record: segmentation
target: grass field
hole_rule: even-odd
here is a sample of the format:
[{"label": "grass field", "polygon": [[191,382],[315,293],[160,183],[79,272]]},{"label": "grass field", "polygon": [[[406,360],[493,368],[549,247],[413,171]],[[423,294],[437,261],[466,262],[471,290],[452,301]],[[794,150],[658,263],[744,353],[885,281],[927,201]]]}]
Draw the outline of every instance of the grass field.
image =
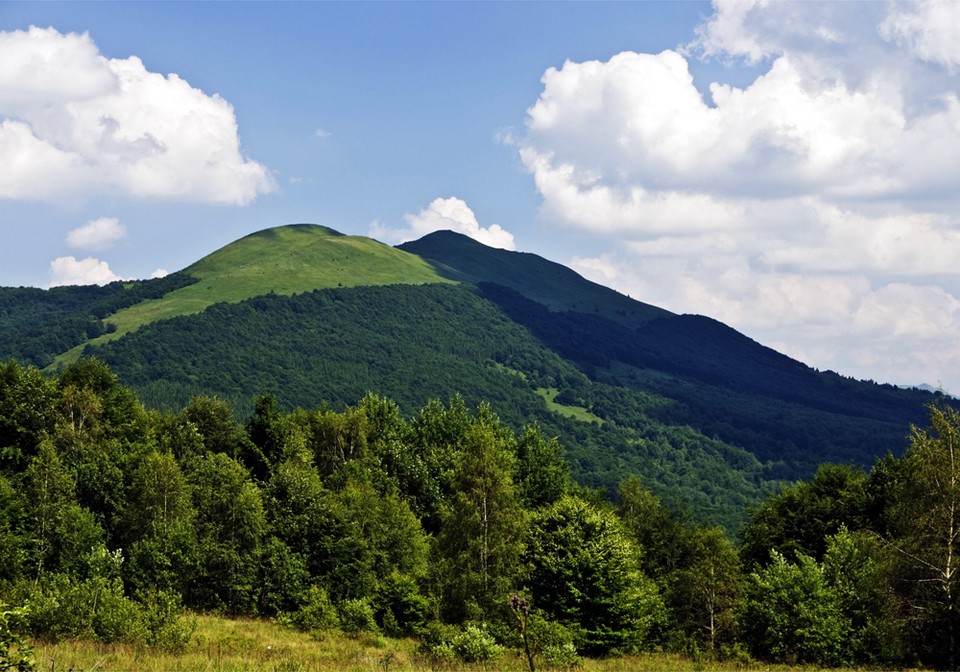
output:
[{"label": "grass field", "polygon": [[[374,635],[347,637],[337,633],[330,633],[318,638],[263,620],[236,620],[210,616],[197,616],[197,630],[189,646],[181,653],[171,654],[125,644],[106,645],[82,641],[67,641],[54,644],[40,643],[36,646],[36,660],[40,672],[389,672],[452,670],[496,672],[522,672],[527,669],[526,660],[514,652],[507,652],[495,662],[467,664],[438,662],[417,652],[417,642],[408,639],[400,640]],[[814,672],[824,668],[783,666],[759,664],[699,662],[665,654],[648,654],[637,656],[583,661],[582,665],[573,669],[583,672],[698,672],[706,670],[730,671],[743,670],[779,672],[799,671]]]},{"label": "grass field", "polygon": [[603,419],[595,415],[585,408],[578,406],[566,405],[558,403],[555,400],[559,393],[558,388],[538,388],[535,393],[543,397],[549,410],[578,421],[590,423],[591,422],[596,422],[603,425]]},{"label": "grass field", "polygon": [[453,282],[436,273],[432,266],[420,258],[365,237],[342,235],[324,227],[312,225],[293,225],[270,229],[249,235],[207,256],[184,270],[200,281],[174,291],[159,299],[142,302],[107,317],[105,321],[116,325],[116,330],[74,348],[59,356],[53,364],[53,369],[78,359],[86,345],[102,345],[158,320],[199,313],[217,302],[235,303],[263,294],[291,295],[316,289],[395,284],[420,284],[436,282]]}]

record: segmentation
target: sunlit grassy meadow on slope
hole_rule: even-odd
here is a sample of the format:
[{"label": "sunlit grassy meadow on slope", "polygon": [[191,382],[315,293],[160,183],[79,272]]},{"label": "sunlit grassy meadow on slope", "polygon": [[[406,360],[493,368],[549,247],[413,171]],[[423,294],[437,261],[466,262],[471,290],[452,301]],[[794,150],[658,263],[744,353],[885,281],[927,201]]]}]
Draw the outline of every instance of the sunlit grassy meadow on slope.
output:
[{"label": "sunlit grassy meadow on slope", "polygon": [[[324,227],[313,225],[294,225],[265,230],[245,237],[210,254],[183,271],[199,281],[174,291],[161,298],[142,302],[107,317],[106,322],[116,325],[116,330],[88,342],[95,346],[112,341],[155,321],[199,313],[217,302],[235,303],[264,294],[290,295],[324,288],[453,282],[441,276],[423,259],[364,237],[342,235]],[[60,356],[53,367],[77,360],[86,343]]]}]

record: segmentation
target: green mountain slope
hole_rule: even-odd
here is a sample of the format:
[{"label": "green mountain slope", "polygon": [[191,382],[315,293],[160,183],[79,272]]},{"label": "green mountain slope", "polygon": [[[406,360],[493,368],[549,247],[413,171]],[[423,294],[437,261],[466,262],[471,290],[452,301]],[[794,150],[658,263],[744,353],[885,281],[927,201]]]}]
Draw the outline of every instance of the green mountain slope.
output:
[{"label": "green mountain slope", "polygon": [[745,506],[766,492],[760,462],[743,449],[707,437],[694,430],[657,421],[636,410],[668,401],[621,389],[627,411],[601,424],[575,401],[548,406],[545,398],[559,390],[582,396],[600,395],[605,386],[594,384],[574,366],[555,354],[469,285],[437,284],[326,289],[292,296],[262,296],[237,304],[218,304],[200,314],[156,322],[116,342],[89,350],[112,367],[150,406],[176,409],[201,392],[229,399],[246,415],[256,393],[272,391],[285,408],[313,408],[325,401],[339,410],[358,401],[368,391],[391,397],[410,415],[432,399],[461,394],[471,406],[487,401],[507,424],[517,429],[537,420],[551,436],[560,436],[578,482],[612,491],[627,473],[641,473],[665,500],[688,506],[705,519],[735,527],[741,522]]},{"label": "green mountain slope", "polygon": [[[820,372],[753,341],[716,320],[696,315],[677,315],[635,301],[583,279],[570,270],[536,256],[490,248],[459,234],[441,231],[400,247],[428,257],[447,275],[477,282],[483,296],[536,336],[543,345],[573,363],[595,382],[655,394],[675,402],[648,412],[668,424],[688,424],[704,434],[750,450],[765,464],[769,477],[792,479],[808,476],[822,461],[851,462],[867,466],[887,451],[902,451],[910,425],[924,423],[925,407],[934,397],[924,392],[846,379],[832,372]],[[603,400],[586,400],[586,406],[605,406]],[[601,416],[618,413],[615,402]]]},{"label": "green mountain slope", "polygon": [[[114,326],[110,332],[90,341],[94,345],[103,345],[158,320],[198,313],[219,302],[234,303],[265,294],[289,295],[320,288],[439,282],[448,282],[423,260],[365,237],[347,236],[326,227],[306,223],[268,229],[248,235],[212,253],[183,270],[182,274],[198,281],[166,294],[160,298],[141,302],[112,314],[107,321]],[[63,364],[79,356],[81,348],[73,348],[57,358],[55,364]]]},{"label": "green mountain slope", "polygon": [[199,393],[233,400],[240,415],[249,414],[254,394],[273,392],[285,408],[350,405],[369,392],[387,395],[412,414],[430,399],[461,393],[472,405],[486,400],[514,429],[535,420],[564,443],[578,481],[611,490],[628,474],[640,473],[665,500],[690,507],[696,517],[737,528],[746,507],[785,479],[807,477],[823,460],[871,465],[880,454],[902,451],[911,423],[923,424],[932,394],[851,380],[815,370],[765,347],[708,317],[675,314],[630,299],[537,256],[489,248],[458,234],[442,231],[398,249],[310,224],[264,230],[222,248],[168,279],[95,288],[72,288],[52,291],[0,289],[0,354],[35,362],[64,361],[86,354],[102,358],[150,405],[174,410]]},{"label": "green mountain slope", "polygon": [[634,300],[615,291],[587,280],[570,269],[530,253],[514,252],[487,247],[466,236],[449,231],[438,231],[415,241],[402,244],[399,248],[429,260],[436,265],[437,271],[452,279],[474,283],[488,282],[506,287],[554,311],[573,311],[601,316],[630,327],[637,327],[652,319],[672,315],[669,311]]}]

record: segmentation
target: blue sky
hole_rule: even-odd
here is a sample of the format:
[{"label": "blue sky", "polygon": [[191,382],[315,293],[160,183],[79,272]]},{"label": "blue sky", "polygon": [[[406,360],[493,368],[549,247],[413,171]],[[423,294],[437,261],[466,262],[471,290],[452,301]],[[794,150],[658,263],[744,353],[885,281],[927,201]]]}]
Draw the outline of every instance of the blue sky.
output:
[{"label": "blue sky", "polygon": [[0,12],[0,285],[43,285],[145,277],[180,268],[246,233],[281,224],[310,221],[393,244],[438,228],[454,228],[490,244],[541,254],[627,294],[671,310],[710,315],[812,366],[885,382],[938,384],[960,391],[960,177],[960,4],[947,2],[796,3],[718,2],[514,3],[2,3]]}]

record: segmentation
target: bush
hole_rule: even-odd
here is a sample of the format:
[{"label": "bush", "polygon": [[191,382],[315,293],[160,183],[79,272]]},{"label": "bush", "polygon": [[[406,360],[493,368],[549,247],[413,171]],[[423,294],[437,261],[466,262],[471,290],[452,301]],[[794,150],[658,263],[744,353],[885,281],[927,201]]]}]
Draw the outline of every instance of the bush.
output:
[{"label": "bush", "polygon": [[561,624],[533,615],[529,624],[532,638],[536,641],[541,656],[548,665],[554,667],[572,667],[580,665],[582,661],[575,646],[573,633]]},{"label": "bush", "polygon": [[294,613],[284,620],[297,629],[303,632],[320,631],[335,627],[338,623],[337,612],[326,591],[318,586],[311,586],[306,595],[306,602]]},{"label": "bush", "polygon": [[84,637],[108,643],[124,640],[131,641],[141,641],[144,635],[138,605],[124,596],[122,582],[118,579],[95,578],[84,581],[75,581],[65,575],[56,574],[48,577],[40,589],[30,596],[29,626],[32,634],[40,638],[55,640],[65,637]]},{"label": "bush", "polygon": [[374,602],[376,615],[384,632],[391,636],[421,635],[429,613],[429,604],[426,598],[421,595],[415,581],[410,577],[394,573],[389,576],[382,582]]},{"label": "bush", "polygon": [[185,649],[197,627],[196,619],[185,617],[181,598],[178,594],[164,591],[152,591],[141,598],[141,618],[143,623],[145,644],[169,652],[181,652]]},{"label": "bush", "polygon": [[37,669],[33,650],[27,642],[25,636],[27,610],[23,608],[11,609],[0,603],[0,670],[9,670],[13,672],[32,672]]},{"label": "bush", "polygon": [[342,631],[349,635],[355,635],[365,632],[377,633],[379,632],[371,605],[365,600],[354,599],[342,602],[339,608],[340,626]]},{"label": "bush", "polygon": [[451,643],[453,649],[457,657],[464,662],[470,663],[479,662],[487,662],[495,660],[502,655],[503,649],[485,629],[479,626],[470,624],[466,626],[461,632],[456,635]]}]

